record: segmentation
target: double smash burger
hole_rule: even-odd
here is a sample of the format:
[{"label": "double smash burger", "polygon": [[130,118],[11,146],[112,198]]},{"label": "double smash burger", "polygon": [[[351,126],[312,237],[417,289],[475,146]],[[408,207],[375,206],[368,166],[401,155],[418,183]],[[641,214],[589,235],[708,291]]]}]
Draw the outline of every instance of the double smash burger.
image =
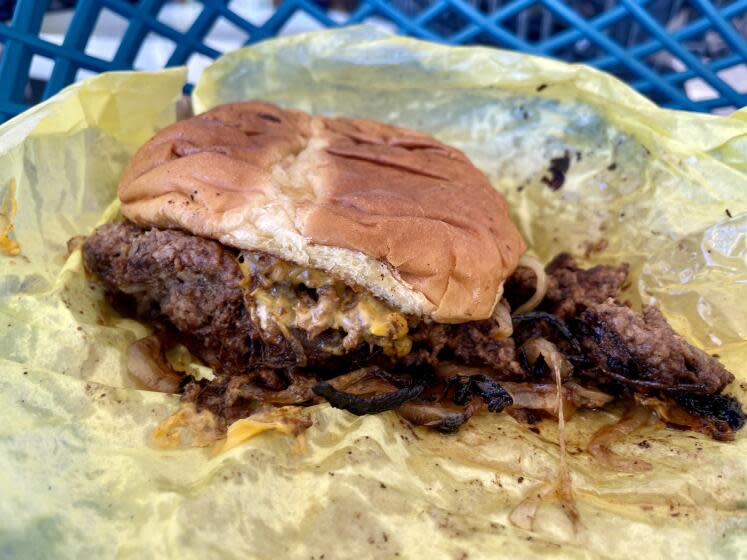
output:
[{"label": "double smash burger", "polygon": [[[561,253],[545,267],[525,255],[525,244],[509,216],[506,202],[463,153],[421,133],[371,121],[320,117],[256,101],[224,105],[159,131],[131,160],[118,185],[123,221],[102,225],[83,244],[84,261],[118,311],[152,324],[155,334],[134,344],[127,353],[143,358],[130,370],[150,389],[180,394],[198,410],[210,412],[223,431],[235,421],[270,407],[324,403],[361,415],[393,410],[411,423],[452,433],[477,413],[506,411],[521,422],[533,423],[562,411],[566,417],[579,408],[600,408],[616,400],[649,411],[672,427],[695,430],[729,441],[745,421],[739,402],[721,392],[735,378],[714,358],[691,345],[673,331],[656,307],[645,307],[641,314],[617,299],[628,278],[627,264],[580,269],[572,256]],[[200,378],[176,369],[165,357],[174,345],[182,345],[213,370],[213,378]]]}]

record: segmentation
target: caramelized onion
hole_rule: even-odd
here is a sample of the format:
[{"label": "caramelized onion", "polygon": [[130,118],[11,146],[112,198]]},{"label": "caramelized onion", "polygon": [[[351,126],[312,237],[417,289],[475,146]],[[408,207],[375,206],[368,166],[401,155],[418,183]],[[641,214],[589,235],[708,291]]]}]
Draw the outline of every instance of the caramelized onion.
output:
[{"label": "caramelized onion", "polygon": [[600,408],[613,401],[614,397],[597,389],[586,388],[574,381],[570,381],[564,384],[564,398],[569,399],[576,408]]},{"label": "caramelized onion", "polygon": [[648,471],[652,468],[650,464],[640,459],[624,457],[612,451],[611,446],[646,424],[651,418],[651,412],[642,406],[635,404],[627,410],[623,417],[616,423],[602,427],[593,436],[586,450],[599,462],[612,470],[621,472],[636,473]]},{"label": "caramelized onion", "polygon": [[135,341],[127,348],[127,367],[130,373],[145,385],[150,390],[168,393],[177,393],[182,379],[174,370],[166,359],[161,343],[157,336],[152,335]]},{"label": "caramelized onion", "polygon": [[[559,465],[556,492],[563,506],[564,511],[572,522],[575,528],[579,518],[573,493],[573,488],[567,461],[565,434],[565,421],[563,401],[563,391],[562,380],[563,376],[562,363],[555,358],[548,362],[554,374],[556,384],[559,448]],[[547,342],[551,347],[543,346],[543,351],[552,352],[567,363],[552,344]],[[567,376],[570,374],[571,367],[569,363]],[[547,362],[547,356],[543,353]]]},{"label": "caramelized onion", "polygon": [[513,324],[511,316],[511,312],[508,304],[505,299],[501,299],[496,306],[493,312],[492,317],[497,326],[492,329],[490,335],[495,340],[503,340],[509,338],[513,333]]},{"label": "caramelized onion", "polygon": [[518,324],[523,322],[536,321],[544,321],[551,325],[570,343],[572,347],[577,353],[581,353],[581,347],[577,339],[570,330],[564,321],[555,315],[542,311],[533,311],[525,313],[512,315],[512,320],[513,324]]},{"label": "caramelized onion", "polygon": [[[513,383],[509,382],[505,382],[501,385],[511,396],[513,400],[513,407],[544,411],[553,416],[557,416],[557,396],[552,385],[548,384]],[[572,414],[568,404],[564,398],[564,407],[566,414]]]},{"label": "caramelized onion", "polygon": [[357,395],[388,392],[397,388],[391,381],[388,374],[376,366],[370,366],[358,369],[343,375],[338,376],[330,380],[329,384],[337,390],[346,392]]},{"label": "caramelized onion", "polygon": [[391,375],[379,368],[373,367],[368,367],[334,379],[330,382],[325,381],[318,383],[312,387],[313,392],[319,396],[325,398],[333,407],[343,409],[357,415],[374,414],[398,408],[406,402],[418,396],[425,387],[425,381],[421,380],[401,388],[397,388]]},{"label": "caramelized onion", "polygon": [[[544,411],[553,416],[557,415],[557,394],[553,384],[545,383],[521,383],[500,381],[500,386],[511,396],[513,401],[512,408],[517,409],[519,408]],[[564,406],[564,412],[567,418],[573,413],[575,408],[599,408],[614,400],[614,397],[597,389],[586,388],[574,381],[569,381],[563,384],[562,390]],[[456,377],[469,377],[482,376],[486,374],[486,369],[463,366],[448,362],[442,362],[435,367],[437,378],[442,381],[448,381]]]},{"label": "caramelized onion", "polygon": [[522,349],[530,365],[533,365],[541,355],[545,362],[550,368],[560,379],[564,379],[570,376],[573,368],[568,360],[564,357],[553,343],[541,337],[537,337],[529,340],[522,345]]},{"label": "caramelized onion", "polygon": [[440,406],[422,403],[406,402],[396,410],[397,414],[415,425],[430,427],[445,433],[452,433],[457,431],[472,415],[472,410],[465,409],[458,411]]},{"label": "caramelized onion", "polygon": [[268,389],[258,386],[251,382],[244,376],[235,376],[228,383],[226,390],[226,395],[231,395],[234,402],[237,398],[251,399],[263,403],[283,406],[308,404],[314,402],[315,398],[312,387],[316,380],[296,375],[288,387],[281,390]]},{"label": "caramelized onion", "polygon": [[313,386],[313,391],[318,395],[326,399],[333,407],[346,410],[356,415],[376,414],[397,408],[406,402],[418,396],[423,390],[423,385],[415,385],[390,392],[369,396],[360,396],[338,390],[325,381]]},{"label": "caramelized onion", "polygon": [[[567,462],[567,457],[565,437],[565,421],[563,391],[562,381],[564,376],[570,375],[572,368],[562,356],[552,343],[543,339],[534,339],[528,342],[537,341],[530,347],[527,355],[528,361],[533,362],[531,355],[536,360],[541,354],[552,371],[555,381],[555,409],[558,420],[559,458],[559,466],[556,480],[543,486],[540,490],[526,498],[511,512],[509,519],[518,526],[532,530],[537,509],[542,501],[550,494],[555,494],[561,503],[562,509],[573,525],[575,532],[579,523],[579,516],[576,506],[571,477]],[[568,366],[563,365],[564,360]]]},{"label": "caramelized onion", "polygon": [[516,309],[515,313],[523,313],[534,310],[542,301],[547,293],[548,283],[547,275],[541,263],[534,257],[523,255],[520,259],[518,265],[529,269],[533,271],[536,277],[536,285],[535,292],[530,299]]},{"label": "caramelized onion", "polygon": [[666,423],[671,427],[688,429],[705,434],[719,441],[732,441],[735,436],[735,431],[742,427],[745,421],[745,417],[737,400],[732,397],[725,395],[683,395],[675,397],[678,402],[660,398],[635,395],[637,401],[652,410]]},{"label": "caramelized onion", "polygon": [[452,362],[444,361],[436,364],[434,369],[437,379],[441,381],[447,381],[451,378],[459,376],[464,377],[478,375],[484,375],[488,371],[484,368],[466,366]]}]

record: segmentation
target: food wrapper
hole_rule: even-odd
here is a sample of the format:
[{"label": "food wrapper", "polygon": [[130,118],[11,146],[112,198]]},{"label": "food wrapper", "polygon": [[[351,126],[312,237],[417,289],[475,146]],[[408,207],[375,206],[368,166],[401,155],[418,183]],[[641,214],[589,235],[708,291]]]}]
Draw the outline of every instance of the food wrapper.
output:
[{"label": "food wrapper", "polygon": [[[747,548],[747,437],[741,432],[734,443],[719,443],[699,434],[649,425],[615,446],[616,452],[651,463],[652,471],[625,475],[602,468],[585,450],[594,430],[619,418],[619,409],[580,412],[567,423],[568,460],[581,522],[576,529],[553,499],[541,502],[532,530],[514,526],[509,516],[516,506],[557,476],[559,457],[558,423],[544,420],[534,432],[505,414],[476,416],[454,436],[408,426],[393,413],[358,417],[322,404],[307,410],[313,423],[301,443],[288,431],[242,426],[237,432],[259,435],[221,448],[159,449],[150,444],[154,427],[179,408],[178,397],[142,390],[125,370],[125,348],[149,332],[145,325],[116,315],[83,272],[80,250],[65,242],[116,216],[116,184],[127,159],[154,131],[174,120],[185,72],[179,69],[153,73],[104,74],[75,86],[1,127],[0,201],[16,184],[14,232],[21,254],[0,258],[0,557],[285,558],[487,558],[550,555],[557,558],[734,557]],[[532,252],[545,261],[561,250],[580,255],[585,264],[630,262],[633,282],[624,296],[637,305],[656,302],[677,331],[721,360],[738,378],[727,391],[747,402],[747,112],[721,117],[662,110],[614,78],[586,67],[487,48],[454,48],[397,37],[367,26],[268,41],[223,57],[204,72],[193,94],[197,112],[225,102],[259,98],[317,113],[372,118],[430,132],[467,153],[506,197]]]}]

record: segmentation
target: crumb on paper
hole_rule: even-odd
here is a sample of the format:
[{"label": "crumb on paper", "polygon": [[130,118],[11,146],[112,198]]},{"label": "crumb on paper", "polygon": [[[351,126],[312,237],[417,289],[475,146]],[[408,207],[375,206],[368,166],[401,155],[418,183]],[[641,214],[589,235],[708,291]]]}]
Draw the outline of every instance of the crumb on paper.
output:
[{"label": "crumb on paper", "polygon": [[552,190],[555,191],[559,190],[564,185],[566,176],[570,166],[570,153],[566,150],[563,156],[551,159],[548,170],[549,176],[542,177],[541,181]]},{"label": "crumb on paper", "polygon": [[16,256],[20,254],[20,246],[17,241],[9,238],[14,228],[13,223],[16,214],[17,206],[15,197],[16,185],[15,179],[11,179],[7,192],[0,208],[0,252],[7,256]]},{"label": "crumb on paper", "polygon": [[585,249],[584,254],[585,258],[589,258],[592,254],[600,253],[606,249],[608,245],[608,241],[604,238],[601,238],[595,241],[589,241],[585,242]]}]

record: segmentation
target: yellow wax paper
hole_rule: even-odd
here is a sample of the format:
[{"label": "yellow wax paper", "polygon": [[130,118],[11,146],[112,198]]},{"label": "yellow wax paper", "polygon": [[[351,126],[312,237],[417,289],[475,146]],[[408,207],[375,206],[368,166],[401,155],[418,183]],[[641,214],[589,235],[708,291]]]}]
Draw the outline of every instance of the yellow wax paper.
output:
[{"label": "yellow wax paper", "polygon": [[[580,412],[567,423],[568,458],[583,526],[576,533],[556,502],[541,505],[533,532],[514,527],[508,517],[514,507],[558,472],[557,423],[544,421],[536,434],[504,414],[475,417],[458,434],[448,436],[406,425],[391,413],[359,418],[322,404],[309,410],[315,424],[307,431],[305,448],[285,434],[267,432],[221,455],[207,449],[157,450],[147,446],[149,432],[179,406],[177,397],[139,390],[124,368],[124,349],[149,329],[115,314],[84,276],[79,249],[67,257],[65,241],[116,215],[115,190],[121,169],[139,144],[173,119],[184,71],[106,74],[83,82],[0,128],[0,201],[13,178],[17,183],[15,233],[21,256],[0,258],[0,558],[165,557],[194,558],[522,558],[543,555],[559,558],[736,558],[747,554],[747,436],[740,433],[734,443],[718,443],[698,434],[649,426],[614,447],[618,452],[650,462],[654,469],[641,475],[608,472],[583,451],[594,430],[620,416],[617,410]],[[662,110],[612,77],[589,68],[486,48],[451,48],[393,36],[361,26],[270,41],[227,55],[205,71],[193,94],[198,112],[227,101],[260,98],[318,113],[373,118],[423,130],[465,151],[507,198],[532,251],[545,260],[563,249],[582,254],[590,243],[605,239],[607,249],[590,254],[585,264],[630,261],[633,283],[625,295],[635,303],[656,302],[678,332],[720,358],[738,378],[728,391],[747,403],[747,334],[747,111],[739,111],[728,118]],[[542,182],[551,161],[568,153],[570,164],[563,187],[555,192]]]}]

